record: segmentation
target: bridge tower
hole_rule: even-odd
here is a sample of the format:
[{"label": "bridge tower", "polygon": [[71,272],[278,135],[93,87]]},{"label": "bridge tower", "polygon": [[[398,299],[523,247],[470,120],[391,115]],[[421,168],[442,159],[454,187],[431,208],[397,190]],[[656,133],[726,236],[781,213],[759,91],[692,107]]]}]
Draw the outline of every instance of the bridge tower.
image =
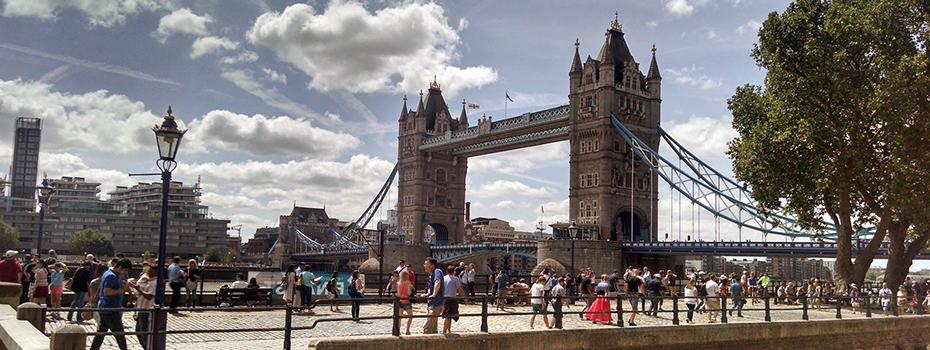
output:
[{"label": "bridge tower", "polygon": [[637,159],[631,159],[631,151],[622,138],[611,125],[611,114],[616,115],[624,125],[655,149],[659,146],[658,128],[660,121],[661,91],[661,78],[656,62],[654,45],[648,75],[644,75],[626,43],[620,21],[615,18],[606,33],[604,42],[596,59],[589,57],[582,63],[577,41],[572,65],[569,73],[570,81],[569,99],[570,107],[570,179],[569,183],[570,217],[579,227],[597,232],[596,239],[616,241],[625,240],[655,240],[657,236],[657,175],[649,172],[647,165]]},{"label": "bridge tower", "polygon": [[453,118],[443,97],[439,84],[433,79],[425,99],[421,90],[416,111],[408,109],[406,97],[399,119],[398,156],[398,194],[397,213],[398,227],[406,236],[406,240],[415,244],[427,243],[460,243],[464,240],[465,184],[467,165],[467,158],[452,155],[448,152],[435,152],[421,151],[419,147],[425,138],[440,135],[450,136],[452,132],[468,128],[468,122],[464,104],[459,118]]}]

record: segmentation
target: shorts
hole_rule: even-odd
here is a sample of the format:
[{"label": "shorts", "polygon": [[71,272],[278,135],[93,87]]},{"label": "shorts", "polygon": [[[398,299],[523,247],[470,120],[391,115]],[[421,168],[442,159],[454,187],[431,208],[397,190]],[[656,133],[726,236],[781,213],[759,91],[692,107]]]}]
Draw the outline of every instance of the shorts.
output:
[{"label": "shorts", "polygon": [[720,309],[720,299],[716,297],[708,297],[705,302],[706,308],[707,310],[716,311]]},{"label": "shorts", "polygon": [[443,310],[441,316],[446,319],[452,319],[458,322],[459,316],[459,304],[457,300],[450,300],[445,300],[445,305]]},{"label": "shorts", "polygon": [[607,294],[608,297],[613,298],[617,296],[619,294],[615,291],[609,291]]},{"label": "shorts", "polygon": [[547,309],[546,305],[544,304],[532,304],[532,308],[533,312],[539,314],[539,313],[544,314],[546,313]]},{"label": "shorts", "polygon": [[50,293],[54,295],[62,295],[64,290],[63,286],[61,285],[54,285],[50,286]]},{"label": "shorts", "polygon": [[412,311],[412,305],[411,303],[408,303],[404,304],[400,304],[400,308],[403,310],[410,311]]},{"label": "shorts", "polygon": [[628,299],[631,306],[631,310],[634,311],[638,311],[638,310],[640,303],[641,298],[638,296],[628,296]]},{"label": "shorts", "polygon": [[33,299],[43,299],[47,297],[48,297],[48,286],[35,286],[32,296]]}]

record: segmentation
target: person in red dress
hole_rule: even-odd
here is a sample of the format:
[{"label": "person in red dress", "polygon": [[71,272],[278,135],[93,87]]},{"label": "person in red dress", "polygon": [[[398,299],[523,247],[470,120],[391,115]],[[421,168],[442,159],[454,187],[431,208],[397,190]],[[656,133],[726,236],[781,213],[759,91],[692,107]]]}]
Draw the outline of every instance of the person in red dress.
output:
[{"label": "person in red dress", "polygon": [[609,299],[607,296],[607,292],[610,286],[607,279],[607,275],[601,275],[600,282],[596,285],[595,290],[596,297],[591,306],[585,314],[585,318],[596,323],[603,323],[608,324],[612,322],[611,309],[611,304]]}]

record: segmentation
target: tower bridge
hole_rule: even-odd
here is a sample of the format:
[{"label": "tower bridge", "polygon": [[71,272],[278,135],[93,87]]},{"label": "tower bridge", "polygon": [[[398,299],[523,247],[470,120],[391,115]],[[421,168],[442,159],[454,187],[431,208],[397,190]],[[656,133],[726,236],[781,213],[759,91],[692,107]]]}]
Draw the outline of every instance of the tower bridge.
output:
[{"label": "tower bridge", "polygon": [[[366,226],[381,204],[396,176],[398,182],[397,229],[405,244],[385,245],[384,261],[389,267],[401,259],[412,261],[434,255],[445,262],[507,254],[536,256],[538,262],[556,262],[564,266],[592,266],[597,271],[609,271],[626,264],[650,264],[682,268],[684,255],[785,256],[834,256],[835,226],[825,221],[818,232],[805,231],[792,217],[779,213],[759,213],[747,187],[721,174],[690,152],[661,128],[661,76],[654,45],[645,74],[626,43],[620,22],[614,19],[607,30],[597,56],[582,58],[577,40],[568,73],[568,104],[499,120],[484,115],[472,125],[463,100],[460,115],[453,117],[435,78],[425,93],[420,92],[415,109],[409,108],[406,95],[398,119],[398,159],[393,171],[363,215],[343,232],[332,231],[329,243],[314,239],[295,229],[277,244],[283,258],[304,261],[358,259],[370,258],[362,267],[370,269],[381,252],[357,232]],[[465,183],[469,158],[565,140],[569,142],[569,220],[590,239],[575,240],[566,232],[559,232],[556,239],[521,245],[465,244]],[[702,211],[711,213],[718,231],[720,221],[729,222],[740,228],[768,235],[791,237],[791,242],[657,242],[658,194],[659,180]],[[856,236],[867,240],[872,231],[862,228]],[[659,154],[660,142],[671,151],[669,155]],[[793,243],[796,238],[820,243]]]}]

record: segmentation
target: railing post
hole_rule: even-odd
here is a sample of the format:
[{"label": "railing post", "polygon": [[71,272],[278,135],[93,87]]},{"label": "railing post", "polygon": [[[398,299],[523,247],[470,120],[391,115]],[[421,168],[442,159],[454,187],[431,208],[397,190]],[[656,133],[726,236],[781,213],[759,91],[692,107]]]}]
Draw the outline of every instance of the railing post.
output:
[{"label": "railing post", "polygon": [[842,298],[837,298],[836,303],[836,319],[842,319],[841,310],[841,304]]},{"label": "railing post", "polygon": [[807,296],[803,296],[805,297],[802,297],[802,320],[809,320],[808,311],[808,300]]},{"label": "railing post", "polygon": [[400,302],[399,298],[394,300],[393,306],[392,323],[392,336],[400,336]]},{"label": "railing post", "polygon": [[764,296],[764,321],[769,322],[771,322],[770,307],[770,298],[768,293],[767,292]]},{"label": "railing post", "polygon": [[726,298],[725,296],[721,296],[720,298],[721,312],[721,323],[728,323],[727,315]]},{"label": "railing post", "polygon": [[871,295],[872,294],[868,293],[865,296],[865,306],[866,318],[870,318],[872,317],[871,310],[872,306],[871,303]]},{"label": "railing post", "polygon": [[285,303],[286,308],[285,313],[284,339],[284,350],[291,350],[291,339],[292,317],[292,310],[291,305]]},{"label": "railing post", "polygon": [[484,333],[488,333],[488,297],[486,294],[482,299],[482,305],[481,318],[480,331]]},{"label": "railing post", "polygon": [[678,325],[680,324],[679,315],[679,311],[677,294],[673,293],[672,292],[673,316],[672,321],[673,325]]},{"label": "railing post", "polygon": [[620,327],[624,327],[623,312],[622,304],[623,296],[618,293],[617,298],[617,315],[618,319],[617,324]]}]

